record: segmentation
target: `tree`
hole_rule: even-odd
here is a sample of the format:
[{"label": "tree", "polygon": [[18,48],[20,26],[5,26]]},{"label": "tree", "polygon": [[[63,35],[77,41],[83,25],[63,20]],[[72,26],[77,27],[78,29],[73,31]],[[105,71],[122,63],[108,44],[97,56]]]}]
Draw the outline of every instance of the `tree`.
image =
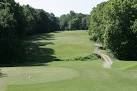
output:
[{"label": "tree", "polygon": [[59,30],[59,23],[58,18],[55,17],[54,14],[50,14],[41,9],[35,9],[29,6],[30,5],[22,6],[21,6],[13,0],[1,0],[0,3],[0,57],[1,59],[0,64],[10,64],[10,65],[24,62],[24,58],[25,56],[26,58],[28,49],[25,43],[24,42],[27,36],[34,35],[34,34],[51,32]]},{"label": "tree", "polygon": [[52,12],[51,14],[48,14],[49,19],[50,21],[49,20],[50,31],[54,32],[55,31],[60,31],[59,19],[56,17],[55,16]]},{"label": "tree", "polygon": [[60,30],[59,23],[58,19],[55,17],[53,13],[49,14],[50,13],[43,11],[45,10],[39,9],[35,9],[31,7],[28,5],[24,6],[23,5],[24,14],[26,22],[26,33],[29,35],[40,33],[46,33]]},{"label": "tree", "polygon": [[90,23],[89,30],[89,34],[92,40],[93,39],[94,41],[98,41],[103,42],[104,39],[103,39],[105,28],[105,21],[104,17],[105,17],[104,13],[105,7],[107,3],[105,2],[98,4],[97,7],[93,8],[92,12],[91,13]]},{"label": "tree", "polygon": [[[0,17],[1,15],[0,22],[0,51],[1,49],[0,53],[1,61],[0,63],[2,64],[7,63],[13,63],[19,59],[17,58],[20,58],[23,54],[22,48],[23,30],[22,32],[23,28],[22,26],[23,22],[23,16],[21,19],[22,13],[21,15],[22,11],[21,7],[12,0],[3,0],[2,2],[1,0],[0,9]],[[19,23],[20,22],[22,23]]]},{"label": "tree", "polygon": [[[133,7],[137,4],[136,0],[122,0],[124,1],[118,0],[111,0],[107,7],[107,11],[106,10],[107,18],[107,25],[105,37],[104,42],[105,40],[105,46],[109,48],[113,53],[114,55],[120,59],[136,59],[137,57],[137,51],[134,50],[132,50],[137,48],[136,41],[136,35],[133,31],[131,27],[132,25],[133,27],[135,23],[134,23],[137,18],[137,8],[135,7]],[[112,8],[108,8],[108,7],[112,6],[110,7]],[[113,5],[111,4],[112,2],[113,4]]]},{"label": "tree", "polygon": [[87,30],[89,26],[89,16],[86,16],[82,18],[81,22],[80,26],[81,24],[81,29],[83,30]]},{"label": "tree", "polygon": [[62,15],[59,19],[60,22],[60,26],[61,30],[84,30],[82,29],[87,30],[88,29],[89,21],[88,17],[89,19],[89,15],[87,15],[80,13],[75,13],[74,11],[70,11],[70,13],[65,15]]},{"label": "tree", "polygon": [[[95,40],[99,40],[103,43],[106,48],[110,49],[115,56],[120,59],[135,59],[137,58],[137,54],[136,47],[137,49],[137,44],[136,40],[137,40],[136,28],[137,10],[137,4],[136,0],[111,0],[103,4],[101,4],[100,4],[95,8],[93,10],[91,14],[90,31],[91,39]],[[99,8],[100,8],[100,12],[99,9]],[[102,6],[103,5],[103,7]]]},{"label": "tree", "polygon": [[24,6],[23,7],[23,12],[25,19],[25,24],[26,24],[25,28],[26,34],[30,34],[28,35],[33,34],[35,33],[34,29],[35,30],[36,21],[37,13],[34,8],[33,8],[28,5]]},{"label": "tree", "polygon": [[70,21],[69,22],[69,30],[79,30],[80,28],[80,22],[79,18],[75,18]]}]

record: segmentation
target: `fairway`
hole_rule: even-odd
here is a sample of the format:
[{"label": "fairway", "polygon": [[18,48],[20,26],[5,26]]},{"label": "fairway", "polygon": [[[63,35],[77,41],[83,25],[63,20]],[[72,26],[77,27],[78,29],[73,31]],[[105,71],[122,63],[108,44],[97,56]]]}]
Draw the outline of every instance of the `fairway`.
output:
[{"label": "fairway", "polygon": [[[34,65],[30,66],[12,67],[5,67],[1,68],[3,73],[5,74],[5,77],[0,78],[0,91],[53,91],[136,91],[137,89],[137,62],[131,61],[125,61],[127,62],[121,61],[114,61],[114,64],[113,64],[111,69],[106,69],[102,67],[102,60],[98,59],[97,58],[93,60],[92,58],[85,61],[83,60],[75,60],[75,58],[84,57],[86,57],[90,55],[94,52],[94,43],[89,41],[88,32],[84,31],[67,31],[65,32],[58,32],[34,36],[29,39],[33,44],[39,44],[39,48],[41,49],[40,53],[35,53],[35,50],[34,53],[35,55],[32,55],[32,59],[30,60],[36,60],[41,62],[41,65],[34,66]],[[52,62],[46,62],[47,60]]]},{"label": "fairway", "polygon": [[[52,54],[59,59],[68,59],[80,57],[84,57],[89,55],[93,52],[94,48],[94,47],[93,43],[89,40],[88,31],[84,30],[86,31],[72,31],[58,32],[46,34],[42,34],[42,35],[35,36],[32,38],[34,43],[38,43],[40,44],[40,48],[48,48],[49,50],[50,53],[52,49],[52,51],[51,55]],[[48,35],[48,39],[47,37]]]},{"label": "fairway", "polygon": [[137,0],[57,0],[1,0],[0,3],[0,91],[137,91]]}]

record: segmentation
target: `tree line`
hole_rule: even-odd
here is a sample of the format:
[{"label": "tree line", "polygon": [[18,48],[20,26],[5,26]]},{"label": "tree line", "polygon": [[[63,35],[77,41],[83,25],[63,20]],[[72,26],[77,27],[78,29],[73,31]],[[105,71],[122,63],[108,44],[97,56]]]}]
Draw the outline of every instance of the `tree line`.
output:
[{"label": "tree line", "polygon": [[94,8],[91,13],[90,24],[89,29],[89,33],[92,40],[100,42],[104,45],[104,47],[110,50],[117,58],[126,60],[137,59],[137,21],[137,1],[135,0],[109,0],[109,1],[98,4],[97,7]]},{"label": "tree line", "polygon": [[59,22],[58,18],[55,17],[54,14],[43,11],[45,10],[39,9],[35,9],[31,7],[28,5],[21,6],[13,0],[1,0],[0,3],[0,64],[12,64],[17,62],[23,58],[26,54],[26,48],[24,44],[24,41],[27,36],[34,35],[40,33],[44,33],[51,32],[55,31],[60,30]]},{"label": "tree line", "polygon": [[24,60],[24,57],[26,57],[29,50],[28,49],[26,44],[25,43],[26,38],[32,35],[35,35],[41,33],[46,33],[63,30],[79,30],[88,29],[89,21],[89,16],[84,14],[78,13],[73,12],[75,11],[71,11],[70,14],[64,15],[63,15],[60,17],[54,17],[56,16],[52,13],[49,13],[41,9],[36,9],[28,5],[25,5],[21,6],[13,0],[1,0],[0,3],[0,60],[0,64],[11,64],[24,62],[21,60]]},{"label": "tree line", "polygon": [[70,11],[70,13],[69,14],[65,14],[59,17],[61,18],[59,18],[60,24],[60,29],[63,30],[88,30],[89,22],[89,17],[90,19],[89,15],[84,14],[80,13],[75,13],[74,11]]},{"label": "tree line", "polygon": [[29,5],[25,5],[21,6],[13,0],[1,0],[0,3],[0,57],[1,59],[0,64],[6,64],[15,63],[17,62],[25,56],[27,51],[26,48],[24,41],[27,37],[31,35],[35,35],[41,33],[45,33],[63,30],[87,30],[89,27],[89,34],[91,39],[95,41],[101,42],[103,44],[104,48],[109,49],[117,58],[121,59],[125,59],[129,60],[133,59],[137,59],[137,41],[136,43],[137,37],[137,1],[135,0],[110,0],[97,5],[91,12],[90,16],[85,14],[79,13],[74,13],[76,12],[72,11],[71,10],[69,14],[65,14],[60,17],[54,17],[56,16],[52,13],[48,13],[41,9],[35,9]]}]

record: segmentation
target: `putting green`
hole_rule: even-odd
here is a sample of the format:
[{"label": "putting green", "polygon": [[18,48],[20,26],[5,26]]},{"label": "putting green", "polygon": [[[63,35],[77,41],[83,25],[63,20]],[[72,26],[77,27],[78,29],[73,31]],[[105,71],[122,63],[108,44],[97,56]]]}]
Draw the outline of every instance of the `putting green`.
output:
[{"label": "putting green", "polygon": [[3,73],[7,74],[7,77],[4,78],[7,82],[9,85],[15,84],[13,85],[29,84],[43,83],[57,81],[69,79],[75,78],[75,77],[79,76],[79,73],[75,70],[67,68],[57,67],[14,67],[16,68],[12,67],[14,68],[5,68],[1,69],[3,70]]}]

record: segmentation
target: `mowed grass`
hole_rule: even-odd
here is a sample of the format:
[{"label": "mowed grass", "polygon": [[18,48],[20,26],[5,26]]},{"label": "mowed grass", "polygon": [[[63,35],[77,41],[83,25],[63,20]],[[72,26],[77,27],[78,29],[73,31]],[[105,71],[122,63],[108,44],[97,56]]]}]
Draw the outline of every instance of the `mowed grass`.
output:
[{"label": "mowed grass", "polygon": [[83,57],[88,55],[92,53],[94,49],[94,46],[92,42],[90,42],[89,37],[87,32],[83,31],[79,32],[72,31],[68,32],[57,33],[55,37],[57,38],[54,41],[53,39],[53,43],[56,44],[48,47],[50,47],[54,49],[55,49],[55,55],[60,58],[63,59],[68,59],[78,57]]},{"label": "mowed grass", "polygon": [[63,60],[68,60],[75,59],[81,57],[85,57],[89,56],[93,53],[94,49],[94,43],[89,40],[88,32],[86,31],[67,31],[63,32],[58,32],[42,34],[35,36],[34,36],[29,39],[30,47],[30,48],[32,52],[30,54],[29,60],[31,60],[31,62],[41,63],[46,62],[56,61]]},{"label": "mowed grass", "polygon": [[[114,64],[112,69],[104,69],[102,66],[101,62],[99,60],[95,60],[93,61],[70,61],[54,62],[48,63],[48,66],[39,68],[35,67],[35,69],[39,70],[39,72],[36,71],[35,72],[33,67],[31,68],[22,68],[22,69],[21,71],[20,69],[20,74],[23,74],[21,72],[27,71],[32,77],[31,79],[26,77],[26,78],[20,75],[18,76],[17,73],[19,73],[19,72],[12,72],[12,74],[16,75],[16,78],[11,79],[10,85],[8,86],[7,91],[136,91],[137,89],[137,70],[131,69],[133,70],[121,70],[121,66],[123,68],[124,66],[126,67],[127,65],[122,65],[117,68],[114,67],[118,65],[116,65]],[[131,64],[133,65],[135,63],[131,62],[129,62],[131,66]],[[15,68],[19,71],[20,68]],[[30,69],[31,70],[26,70],[26,69]],[[118,62],[115,64],[119,64]],[[43,72],[41,71],[42,69],[43,71]],[[37,77],[35,76],[36,74],[37,76]],[[24,81],[22,80],[23,78],[24,80]],[[47,67],[47,71],[46,69]],[[16,79],[16,83],[15,81]]]},{"label": "mowed grass", "polygon": [[[38,36],[34,36],[34,42],[44,44],[45,42],[50,43],[46,45],[42,45],[41,48],[50,48],[54,50],[54,51],[53,55],[57,57],[59,59],[67,59],[80,57],[84,57],[89,55],[93,52],[94,48],[94,47],[93,43],[89,40],[88,32],[86,31],[65,31],[67,32],[62,32],[50,33],[50,36],[51,38],[47,40],[42,40],[44,39],[40,40],[35,40],[35,37],[36,39],[40,36],[37,37]],[[42,36],[46,36],[44,35],[39,35]]]},{"label": "mowed grass", "polygon": [[[54,61],[54,59],[50,60],[54,62],[45,63],[44,62],[42,66],[35,66],[13,67],[9,67],[1,68],[3,73],[4,73],[6,77],[0,78],[0,91],[4,91],[4,89],[6,89],[5,91],[137,91],[137,62],[131,61],[125,61],[127,62],[121,61],[114,61],[114,64],[113,64],[111,69],[106,69],[102,67],[102,62],[100,59],[83,61],[78,61],[73,60],[74,59],[78,57],[84,57],[90,55],[94,52],[94,44],[93,42],[89,42],[88,33],[85,31],[71,31],[69,32],[60,32],[45,34],[40,35],[32,37],[33,41],[32,42],[40,44],[39,46],[42,50],[47,49],[44,51],[42,51],[43,55],[46,51],[46,50],[51,52],[51,48],[53,53],[49,53],[50,55],[51,56],[61,60],[72,59],[72,60],[66,61]],[[49,60],[46,55],[42,60]],[[34,60],[38,60],[40,59],[36,59]],[[32,58],[33,59],[36,57]]]}]

